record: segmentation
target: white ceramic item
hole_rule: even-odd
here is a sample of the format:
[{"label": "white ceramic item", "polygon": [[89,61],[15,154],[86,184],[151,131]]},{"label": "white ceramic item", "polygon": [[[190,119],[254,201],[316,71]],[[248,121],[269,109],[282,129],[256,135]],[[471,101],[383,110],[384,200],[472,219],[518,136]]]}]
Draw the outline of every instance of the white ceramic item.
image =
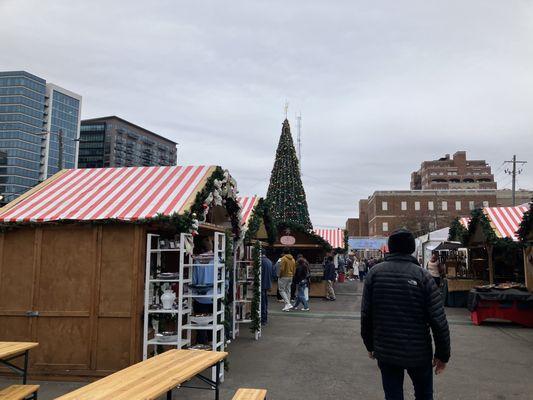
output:
[{"label": "white ceramic item", "polygon": [[175,293],[170,289],[167,289],[161,296],[162,306],[163,304],[163,309],[167,310],[171,310],[176,297]]}]

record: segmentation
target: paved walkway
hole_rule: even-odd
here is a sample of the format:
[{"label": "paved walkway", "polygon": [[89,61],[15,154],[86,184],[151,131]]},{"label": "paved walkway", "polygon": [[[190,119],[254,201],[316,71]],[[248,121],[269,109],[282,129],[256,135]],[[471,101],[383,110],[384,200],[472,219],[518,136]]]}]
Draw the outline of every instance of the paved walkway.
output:
[{"label": "paved walkway", "polygon": [[[222,393],[222,400],[230,399],[237,388],[242,386],[249,387],[268,388],[270,400],[383,400],[378,370],[375,361],[368,359],[360,337],[359,323],[360,287],[353,281],[337,286],[338,299],[335,303],[312,298],[310,313],[299,312],[282,313],[280,304],[271,301],[270,324],[264,329],[263,338],[256,343],[247,331],[230,346],[230,370],[227,374]],[[436,400],[531,400],[533,391],[533,330],[502,323],[476,327],[469,322],[468,313],[463,309],[448,309],[452,338],[452,359],[448,368],[443,375],[436,377]],[[50,399],[81,385],[76,383],[44,382],[39,399]],[[211,393],[182,388],[175,396],[176,400],[201,400],[213,398]],[[407,377],[406,382],[406,399],[413,399]]]}]

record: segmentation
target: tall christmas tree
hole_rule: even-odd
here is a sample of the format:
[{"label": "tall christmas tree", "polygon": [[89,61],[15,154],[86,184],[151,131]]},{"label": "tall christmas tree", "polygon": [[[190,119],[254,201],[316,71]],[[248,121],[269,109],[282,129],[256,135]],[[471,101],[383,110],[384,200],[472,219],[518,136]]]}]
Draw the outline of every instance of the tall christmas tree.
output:
[{"label": "tall christmas tree", "polygon": [[277,149],[275,162],[272,170],[271,177],[266,199],[270,208],[271,217],[277,225],[285,223],[292,224],[296,224],[306,229],[312,230],[305,193],[301,179],[299,164],[296,154],[288,120],[286,118],[283,124],[282,131]]}]

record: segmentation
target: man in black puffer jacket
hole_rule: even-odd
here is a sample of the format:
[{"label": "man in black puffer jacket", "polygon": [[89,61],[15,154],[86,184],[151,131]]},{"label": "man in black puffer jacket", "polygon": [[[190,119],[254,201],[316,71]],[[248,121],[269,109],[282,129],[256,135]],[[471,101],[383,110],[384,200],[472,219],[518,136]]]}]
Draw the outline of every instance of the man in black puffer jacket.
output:
[{"label": "man in black puffer jacket", "polygon": [[[388,244],[390,253],[383,262],[372,267],[365,280],[361,311],[361,334],[370,357],[378,360],[386,400],[403,400],[403,382],[405,369],[413,382],[416,400],[433,400],[433,388],[432,365],[436,367],[434,373],[438,374],[443,371],[450,357],[450,341],[448,324],[444,310],[441,294],[430,274],[422,268],[411,254],[415,251],[415,242],[413,234],[404,228],[396,231],[389,237]],[[433,354],[431,330],[435,344],[435,351]]]}]

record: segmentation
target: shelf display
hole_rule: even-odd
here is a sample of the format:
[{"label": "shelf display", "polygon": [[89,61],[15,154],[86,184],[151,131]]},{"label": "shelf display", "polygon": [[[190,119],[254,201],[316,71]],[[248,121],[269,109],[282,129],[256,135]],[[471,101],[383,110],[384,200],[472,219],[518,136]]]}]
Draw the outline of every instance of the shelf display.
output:
[{"label": "shelf display", "polygon": [[182,348],[190,344],[190,340],[184,341],[179,338],[178,322],[182,316],[190,313],[189,300],[178,300],[179,284],[183,281],[189,279],[187,274],[184,279],[180,279],[179,266],[186,264],[187,259],[191,258],[186,248],[190,248],[193,240],[192,235],[183,233],[176,239],[164,239],[156,234],[147,234],[147,241],[145,287],[144,325],[143,340],[143,360],[158,353],[158,346],[174,346],[178,348]]},{"label": "shelf display", "polygon": [[[254,273],[253,246],[247,245],[244,249],[242,257],[239,257],[239,253],[237,250],[234,257],[233,280],[233,327],[232,331],[234,339],[240,334],[240,324],[251,324],[252,322],[253,303],[255,287],[254,284]],[[261,337],[261,328],[254,333],[256,341]],[[261,300],[259,295],[259,306],[257,310],[258,318],[260,318]],[[259,291],[261,284],[261,274],[259,274]]]},{"label": "shelf display", "polygon": [[[179,273],[178,308],[179,314],[184,316],[178,319],[177,327],[178,331],[178,346],[187,346],[194,348],[208,349],[215,351],[224,351],[225,346],[224,309],[223,301],[225,294],[225,252],[226,238],[224,233],[216,232],[214,236],[213,249],[199,255],[193,256],[191,262],[187,263],[185,259],[180,260]],[[192,311],[185,313],[180,313],[184,304],[191,305]],[[212,380],[216,379],[216,369],[212,367]],[[220,378],[223,382],[224,368],[220,368]],[[193,331],[195,334],[197,343],[192,345]]]}]

